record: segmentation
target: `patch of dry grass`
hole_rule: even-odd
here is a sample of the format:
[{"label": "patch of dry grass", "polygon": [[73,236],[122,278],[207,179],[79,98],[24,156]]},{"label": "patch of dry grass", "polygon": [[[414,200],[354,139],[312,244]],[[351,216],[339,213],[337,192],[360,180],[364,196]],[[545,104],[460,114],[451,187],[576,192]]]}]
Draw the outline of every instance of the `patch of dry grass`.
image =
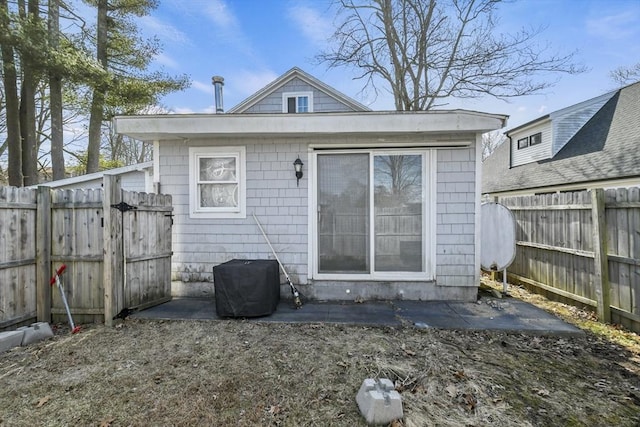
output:
[{"label": "patch of dry grass", "polygon": [[404,327],[373,327],[307,324],[258,323],[236,320],[189,322],[127,320],[115,329],[97,325],[85,326],[79,335],[69,335],[60,330],[52,340],[0,354],[0,425],[15,426],[51,425],[148,426],[234,425],[239,426],[354,426],[365,425],[354,399],[363,379],[370,377],[390,378],[402,396],[405,417],[394,426],[497,426],[600,425],[637,426],[640,422],[640,377],[635,350],[589,332],[583,337],[550,337],[474,331],[462,332]]}]

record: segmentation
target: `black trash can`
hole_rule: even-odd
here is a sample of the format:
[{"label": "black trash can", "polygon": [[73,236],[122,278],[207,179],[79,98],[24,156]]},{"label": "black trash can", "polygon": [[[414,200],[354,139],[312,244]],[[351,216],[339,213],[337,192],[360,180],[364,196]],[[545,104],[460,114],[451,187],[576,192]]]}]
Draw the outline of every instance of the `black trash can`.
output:
[{"label": "black trash can", "polygon": [[279,266],[276,260],[243,260],[235,259],[214,267],[213,271],[214,275],[215,303],[218,316],[223,317],[256,317],[270,315],[276,310],[280,297],[280,283]]}]

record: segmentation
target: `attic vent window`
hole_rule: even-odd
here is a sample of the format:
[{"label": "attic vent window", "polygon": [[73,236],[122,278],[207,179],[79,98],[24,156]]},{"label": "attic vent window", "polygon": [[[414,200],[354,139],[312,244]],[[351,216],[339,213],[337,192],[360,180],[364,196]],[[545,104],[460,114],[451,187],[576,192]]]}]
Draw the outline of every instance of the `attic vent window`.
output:
[{"label": "attic vent window", "polygon": [[313,112],[313,101],[312,92],[291,92],[287,93],[283,93],[283,113],[302,113]]}]

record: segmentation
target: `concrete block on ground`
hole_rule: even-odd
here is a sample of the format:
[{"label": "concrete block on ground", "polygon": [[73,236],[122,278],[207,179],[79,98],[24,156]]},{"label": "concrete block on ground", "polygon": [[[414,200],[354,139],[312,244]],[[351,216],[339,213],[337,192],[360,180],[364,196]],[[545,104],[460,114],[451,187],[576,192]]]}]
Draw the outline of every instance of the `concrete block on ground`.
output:
[{"label": "concrete block on ground", "polygon": [[0,332],[0,353],[7,351],[14,347],[20,346],[23,338],[24,332],[19,330],[14,331]]},{"label": "concrete block on ground", "polygon": [[53,333],[50,326],[47,322],[37,322],[28,327],[22,327],[17,330],[22,330],[24,333],[21,344],[22,346],[26,346],[33,343],[53,337]]},{"label": "concrete block on ground", "polygon": [[369,378],[364,380],[356,397],[356,400],[360,411],[368,424],[388,424],[394,420],[403,418],[403,413],[401,397],[399,393],[395,390],[392,381],[386,378],[376,379]]}]

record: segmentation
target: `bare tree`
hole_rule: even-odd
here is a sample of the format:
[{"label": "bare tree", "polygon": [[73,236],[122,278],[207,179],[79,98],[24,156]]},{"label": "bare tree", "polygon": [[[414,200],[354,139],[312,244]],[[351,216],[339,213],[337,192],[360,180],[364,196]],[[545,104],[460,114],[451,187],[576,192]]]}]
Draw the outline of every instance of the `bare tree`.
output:
[{"label": "bare tree", "polygon": [[574,53],[562,55],[551,52],[549,45],[538,45],[537,38],[544,29],[523,29],[516,34],[496,34],[496,9],[502,0],[336,0],[339,24],[333,36],[334,45],[317,58],[331,67],[352,66],[362,71],[358,78],[366,80],[365,88],[372,88],[377,95],[380,79],[389,86],[394,96],[396,110],[428,110],[445,104],[452,98],[476,98],[488,95],[501,99],[537,93],[553,85],[555,81],[541,80],[538,75],[550,76],[559,73],[578,73],[585,69],[572,64]]},{"label": "bare tree", "polygon": [[488,157],[506,140],[506,136],[504,134],[502,130],[495,130],[482,135],[482,161]]},{"label": "bare tree", "polygon": [[610,72],[610,76],[613,81],[620,86],[623,86],[631,84],[635,82],[640,81],[640,62],[634,65],[626,67],[624,66],[619,67],[614,70]]}]

